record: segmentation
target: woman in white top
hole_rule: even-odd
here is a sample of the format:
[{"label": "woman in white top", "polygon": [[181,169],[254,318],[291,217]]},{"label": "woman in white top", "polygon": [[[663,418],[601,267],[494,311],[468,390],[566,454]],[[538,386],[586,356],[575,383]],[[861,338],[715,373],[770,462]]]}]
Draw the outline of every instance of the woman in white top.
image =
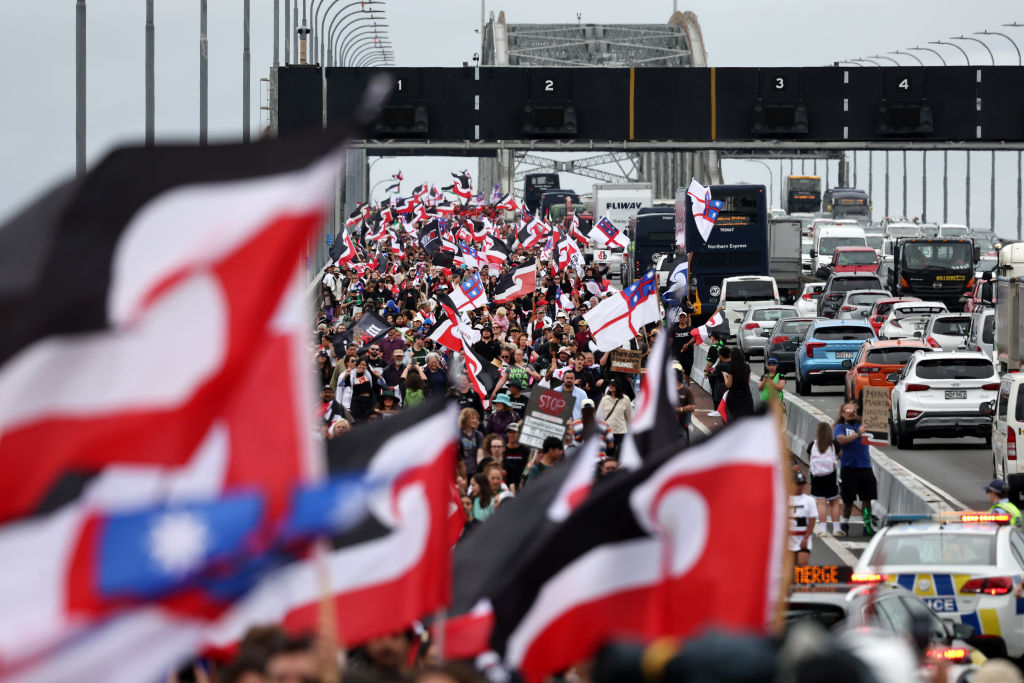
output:
[{"label": "woman in white top", "polygon": [[823,535],[827,533],[828,512],[833,522],[833,535],[838,536],[845,535],[841,529],[839,511],[840,494],[838,485],[837,456],[833,444],[833,435],[830,423],[821,422],[818,426],[815,439],[808,445],[809,467],[811,478],[811,494],[814,498],[818,508],[818,519],[821,523],[818,535]]},{"label": "woman in white top", "polygon": [[607,423],[614,437],[616,455],[619,451],[622,439],[628,430],[628,426],[633,414],[633,408],[628,396],[623,395],[621,388],[617,380],[613,380],[610,384],[596,411],[596,415]]}]

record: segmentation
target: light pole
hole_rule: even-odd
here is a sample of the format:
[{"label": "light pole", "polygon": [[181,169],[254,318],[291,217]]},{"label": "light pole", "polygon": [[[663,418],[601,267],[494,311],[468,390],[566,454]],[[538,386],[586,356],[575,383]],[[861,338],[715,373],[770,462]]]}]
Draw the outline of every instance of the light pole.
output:
[{"label": "light pole", "polygon": [[872,58],[879,59],[886,59],[890,61],[897,66],[901,66],[899,62],[891,57],[883,55],[871,55]]},{"label": "light pole", "polygon": [[145,145],[150,146],[154,145],[155,94],[154,55],[155,51],[154,0],[146,0],[145,46]]},{"label": "light pole", "polygon": [[[971,187],[970,176],[971,162],[970,151],[965,151],[966,163],[965,186],[965,224],[970,226],[970,193]],[[929,44],[944,45],[951,46],[957,49],[964,56],[966,64],[970,66],[970,60],[968,55],[964,49],[958,45],[954,43],[942,41],[929,41]]]},{"label": "light pole", "polygon": [[747,161],[751,161],[760,164],[765,167],[768,172],[769,176],[769,192],[768,197],[774,197],[774,191],[773,178],[771,169],[767,163],[761,160],[757,159],[750,159]]},{"label": "light pole", "polygon": [[[374,9],[371,5],[385,4],[385,0],[369,0],[353,2],[343,5],[328,23],[328,17],[331,11],[340,0],[331,0],[330,4],[325,9],[319,19],[318,31],[314,49],[318,49],[322,61],[326,66],[328,62],[323,59],[330,53],[333,42],[333,27],[341,20],[358,14],[371,15],[381,10]],[[361,7],[357,10],[344,15],[346,10],[357,5]],[[317,23],[316,17],[313,24]]]},{"label": "light pole", "polygon": [[[1018,229],[1017,234],[1018,240],[1022,238],[1022,205],[1024,205],[1024,197],[1022,197],[1022,152],[1018,150],[1017,157],[1017,168],[1018,172],[1017,193],[1017,227]],[[984,35],[990,33],[994,35],[999,35],[1010,40],[1016,51],[1018,58],[1018,66],[1022,65],[1021,51],[1014,40],[1009,36],[1005,34],[996,32],[982,32]],[[1024,24],[1013,23],[1011,24],[1004,24],[1004,26],[1011,27],[1024,27]],[[995,226],[993,224],[992,229],[994,233]]]},{"label": "light pole", "polygon": [[86,0],[76,0],[76,37],[75,41],[76,49],[76,121],[75,125],[76,161],[76,176],[80,179],[84,176],[86,169],[86,17]]},{"label": "light pole", "polygon": [[[922,150],[922,198],[921,221],[925,223],[927,211],[927,152]],[[898,54],[907,56],[917,61],[920,66],[924,66],[923,61],[915,55],[910,53],[897,50],[892,52],[892,54]],[[904,166],[906,160],[904,151]]]},{"label": "light pole", "polygon": [[369,57],[378,56],[384,56],[393,57],[394,53],[392,49],[394,47],[389,43],[383,42],[377,45],[364,45],[353,51],[348,60],[351,65],[359,65],[361,61],[366,61]]},{"label": "light pole", "polygon": [[861,62],[859,61],[865,61],[875,66],[881,67],[882,65],[872,59],[864,57],[863,57],[853,61]]},{"label": "light pole", "polygon": [[[943,150],[943,216],[942,223],[948,222],[948,150]],[[909,50],[928,51],[936,56],[945,67],[947,64],[942,54],[932,48],[920,47],[908,48],[907,54],[909,55]],[[910,55],[916,57],[915,55]]]},{"label": "light pole", "polygon": [[[993,149],[990,154],[991,163],[990,166],[991,184],[990,191],[990,222],[994,231],[995,223],[995,150]],[[992,51],[985,42],[977,38],[960,35],[951,39],[953,40],[969,40],[981,44],[989,54],[993,67],[996,61]]]},{"label": "light pole", "polygon": [[208,50],[207,27],[207,0],[200,0],[200,74],[199,85],[200,91],[199,95],[200,117],[199,144],[207,145],[208,111]]},{"label": "light pole", "polygon": [[377,30],[378,26],[375,24],[363,31],[357,32],[343,38],[340,53],[340,66],[348,66],[348,58],[353,49],[363,44],[369,44],[376,46],[383,37]]},{"label": "light pole", "polygon": [[291,61],[291,0],[284,0],[284,38],[284,55],[285,57],[284,62],[287,66]]},{"label": "light pole", "polygon": [[358,63],[354,65],[357,67],[365,67],[377,65],[388,66],[390,61],[394,60],[394,53],[390,52],[374,54],[365,57]]}]

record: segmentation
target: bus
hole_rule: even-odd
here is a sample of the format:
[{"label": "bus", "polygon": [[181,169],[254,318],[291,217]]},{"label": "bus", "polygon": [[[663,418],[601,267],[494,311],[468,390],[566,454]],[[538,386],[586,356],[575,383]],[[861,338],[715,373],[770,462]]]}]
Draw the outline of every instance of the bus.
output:
[{"label": "bus", "polygon": [[536,213],[541,199],[542,194],[546,191],[560,188],[560,179],[558,173],[531,173],[524,176],[524,189],[523,200],[529,213]]},{"label": "bus", "polygon": [[826,204],[825,209],[833,219],[852,219],[865,225],[871,222],[871,208],[870,199],[866,191],[858,189],[836,187],[830,189],[826,194]]},{"label": "bus", "polygon": [[691,202],[685,187],[677,190],[675,217],[677,229],[685,231],[685,251],[691,254],[690,274],[691,278],[690,296],[695,308],[695,319],[700,322],[706,320],[717,308],[721,294],[721,283],[724,278],[745,275],[770,275],[769,229],[766,191],[764,185],[719,185],[710,187],[712,199],[724,202],[707,242],[700,236],[692,214]]},{"label": "bus", "polygon": [[624,286],[636,280],[649,270],[655,266],[655,255],[671,255],[676,253],[676,220],[674,210],[668,207],[660,208],[656,210],[643,210],[637,215],[629,219],[628,233],[631,239],[632,251],[624,267],[622,282]]},{"label": "bus", "polygon": [[821,210],[821,178],[816,176],[787,176],[783,181],[783,194],[786,213],[790,214],[803,212],[808,213],[814,213]]}]

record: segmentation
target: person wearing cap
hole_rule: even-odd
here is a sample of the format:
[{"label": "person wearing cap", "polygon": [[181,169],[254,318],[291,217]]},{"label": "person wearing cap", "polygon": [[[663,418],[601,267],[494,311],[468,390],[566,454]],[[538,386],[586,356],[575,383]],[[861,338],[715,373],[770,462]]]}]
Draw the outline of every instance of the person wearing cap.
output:
[{"label": "person wearing cap", "polygon": [[806,493],[806,477],[801,471],[796,471],[793,476],[794,494],[789,496],[789,507],[790,515],[787,545],[788,550],[794,553],[794,562],[796,566],[805,566],[809,563],[813,533],[817,517],[817,506],[815,500]]},{"label": "person wearing cap", "polygon": [[760,391],[760,399],[762,404],[767,403],[773,395],[777,397],[784,410],[783,391],[785,387],[785,380],[783,375],[778,369],[779,362],[777,358],[772,357],[765,360],[765,371],[757,386]]},{"label": "person wearing cap", "polygon": [[389,361],[388,365],[381,371],[381,375],[387,386],[401,394],[404,389],[404,383],[403,374],[406,366],[404,364],[405,352],[401,349],[396,348],[388,359]]},{"label": "person wearing cap", "polygon": [[994,479],[984,488],[991,505],[989,512],[994,513],[1006,512],[1010,515],[1012,524],[1016,526],[1021,526],[1021,513],[1019,509],[1016,505],[1009,501],[1010,488],[1007,482],[1001,479]]},{"label": "person wearing cap", "polygon": [[499,394],[495,398],[492,404],[492,412],[486,423],[486,433],[493,434],[504,435],[509,424],[517,421],[517,415],[511,409],[511,402],[508,394]]},{"label": "person wearing cap", "polygon": [[481,338],[472,347],[474,352],[478,354],[484,361],[489,362],[500,355],[501,350],[501,346],[493,337],[493,331],[490,325],[488,324],[481,327]]},{"label": "person wearing cap", "polygon": [[504,456],[505,480],[514,493],[520,487],[526,465],[529,459],[530,449],[519,441],[521,422],[512,422],[506,429],[505,435],[506,443]]}]

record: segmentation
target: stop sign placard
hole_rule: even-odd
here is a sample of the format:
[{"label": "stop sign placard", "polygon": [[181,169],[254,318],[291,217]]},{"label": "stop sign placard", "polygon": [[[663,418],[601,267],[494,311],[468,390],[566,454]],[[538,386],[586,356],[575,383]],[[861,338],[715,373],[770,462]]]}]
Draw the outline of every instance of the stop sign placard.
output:
[{"label": "stop sign placard", "polygon": [[563,392],[548,389],[542,392],[538,399],[538,406],[541,411],[550,415],[557,416],[565,410],[567,402]]}]

